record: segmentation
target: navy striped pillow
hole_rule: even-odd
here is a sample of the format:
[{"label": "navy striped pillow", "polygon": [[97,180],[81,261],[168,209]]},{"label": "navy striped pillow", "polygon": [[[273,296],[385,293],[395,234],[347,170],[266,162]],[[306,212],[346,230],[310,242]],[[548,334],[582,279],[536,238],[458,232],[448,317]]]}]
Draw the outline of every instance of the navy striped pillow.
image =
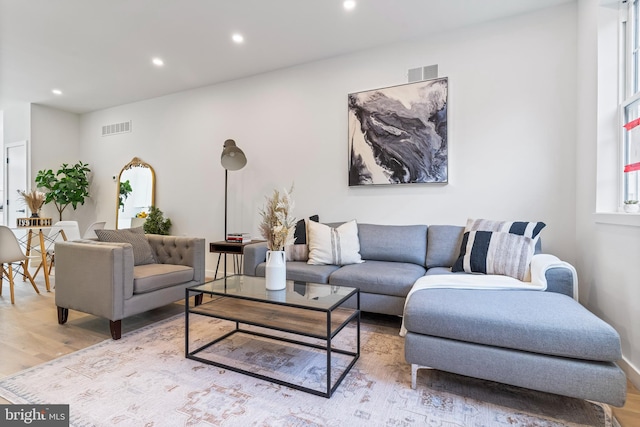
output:
[{"label": "navy striped pillow", "polygon": [[505,275],[524,281],[530,280],[529,268],[534,251],[536,239],[511,233],[484,231],[468,231],[464,233],[459,256],[452,267],[452,272],[458,272]]},{"label": "navy striped pillow", "polygon": [[528,237],[535,239],[546,225],[545,223],[541,222],[509,221],[500,221],[481,219],[468,219],[466,224],[465,231],[489,231],[509,233]]}]

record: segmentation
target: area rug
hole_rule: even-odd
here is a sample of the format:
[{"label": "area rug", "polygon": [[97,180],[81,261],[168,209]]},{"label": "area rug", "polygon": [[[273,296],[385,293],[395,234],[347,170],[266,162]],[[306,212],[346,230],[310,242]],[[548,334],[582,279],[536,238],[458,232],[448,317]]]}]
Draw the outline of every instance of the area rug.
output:
[{"label": "area rug", "polygon": [[[119,341],[109,340],[10,376],[0,380],[0,396],[15,404],[70,404],[70,425],[75,426],[339,426],[419,426],[442,427],[518,426],[526,427],[581,426],[611,426],[612,420],[608,406],[429,370],[420,370],[416,391],[410,388],[410,367],[403,359],[403,341],[395,327],[364,322],[361,332],[361,357],[330,399],[314,395],[185,358],[184,316],[180,315],[127,334]],[[245,335],[235,335],[208,353],[232,363],[236,362],[265,374],[277,372],[311,387],[326,385],[325,356],[302,346],[259,339],[250,342]],[[229,322],[196,316],[191,319],[192,350],[233,326]],[[344,348],[355,344],[355,328],[349,327],[338,336],[344,336],[336,345]],[[331,372],[342,370],[347,361],[337,358]]]}]

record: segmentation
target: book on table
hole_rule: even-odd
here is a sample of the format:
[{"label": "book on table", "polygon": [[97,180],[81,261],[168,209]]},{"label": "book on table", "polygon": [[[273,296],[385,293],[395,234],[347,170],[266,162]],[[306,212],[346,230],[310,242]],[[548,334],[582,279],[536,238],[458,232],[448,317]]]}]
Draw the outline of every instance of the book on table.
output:
[{"label": "book on table", "polygon": [[251,242],[251,237],[249,233],[228,233],[226,237],[226,241],[228,242],[241,243],[246,243]]}]

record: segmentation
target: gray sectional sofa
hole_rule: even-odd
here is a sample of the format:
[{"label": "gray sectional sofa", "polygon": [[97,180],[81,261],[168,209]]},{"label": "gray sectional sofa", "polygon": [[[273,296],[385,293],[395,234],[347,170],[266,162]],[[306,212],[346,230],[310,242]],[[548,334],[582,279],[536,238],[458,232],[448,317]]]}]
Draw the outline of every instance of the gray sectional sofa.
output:
[{"label": "gray sectional sofa", "polygon": [[[411,291],[418,279],[427,276],[439,275],[429,281],[446,281],[445,276],[463,274],[467,279],[476,275],[451,272],[451,268],[458,257],[465,227],[450,225],[417,225],[405,226],[358,224],[358,235],[363,263],[342,266],[330,265],[310,265],[303,261],[287,261],[287,279],[360,288],[362,311],[402,316],[405,336],[405,358],[412,367],[412,387],[417,385],[419,368],[431,368],[557,394],[622,406],[626,398],[626,377],[616,363],[621,357],[620,339],[616,331],[577,302],[577,281],[573,267],[561,261],[543,271],[546,291],[515,289],[458,289],[445,286]],[[243,274],[264,277],[267,247],[263,242],[245,246]]]}]

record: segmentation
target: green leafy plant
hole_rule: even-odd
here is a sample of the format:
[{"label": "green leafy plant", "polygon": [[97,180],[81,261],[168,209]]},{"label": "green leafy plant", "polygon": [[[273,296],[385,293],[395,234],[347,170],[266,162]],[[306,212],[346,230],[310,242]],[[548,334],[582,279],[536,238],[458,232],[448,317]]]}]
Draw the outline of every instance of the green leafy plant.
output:
[{"label": "green leafy plant", "polygon": [[165,219],[162,211],[155,206],[151,206],[148,216],[143,226],[145,233],[150,234],[168,235],[172,224],[169,218]]},{"label": "green leafy plant", "polygon": [[630,204],[637,204],[640,202],[637,200],[625,200],[624,203],[625,204],[629,205]]},{"label": "green leafy plant", "polygon": [[62,220],[62,213],[70,204],[75,210],[79,204],[83,205],[86,197],[89,197],[89,183],[88,176],[91,171],[87,164],[80,161],[73,166],[63,163],[58,171],[54,173],[51,169],[38,171],[35,180],[37,187],[45,190],[45,203],[53,202],[59,214],[59,220]]},{"label": "green leafy plant", "polygon": [[123,182],[120,182],[119,191],[119,205],[120,207],[124,207],[124,203],[132,191],[132,188],[129,180],[127,180]]}]

